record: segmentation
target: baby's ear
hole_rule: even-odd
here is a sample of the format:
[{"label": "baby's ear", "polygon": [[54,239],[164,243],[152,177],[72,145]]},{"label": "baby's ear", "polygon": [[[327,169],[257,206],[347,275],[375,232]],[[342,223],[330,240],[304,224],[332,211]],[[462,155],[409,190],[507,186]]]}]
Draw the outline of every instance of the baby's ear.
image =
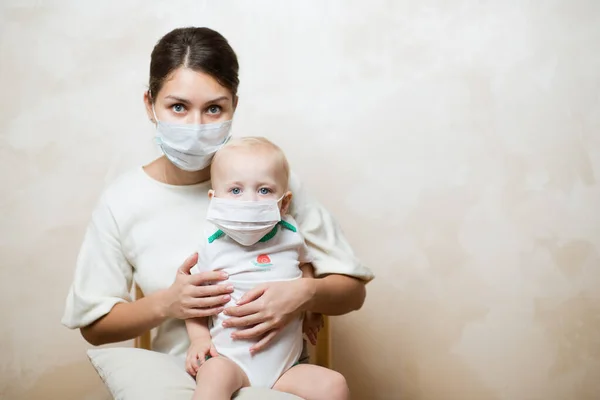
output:
[{"label": "baby's ear", "polygon": [[284,194],[282,201],[280,211],[281,215],[286,215],[289,209],[293,195],[290,191],[289,191]]},{"label": "baby's ear", "polygon": [[208,192],[208,198],[211,199],[214,197],[214,190],[212,189],[211,188]]}]

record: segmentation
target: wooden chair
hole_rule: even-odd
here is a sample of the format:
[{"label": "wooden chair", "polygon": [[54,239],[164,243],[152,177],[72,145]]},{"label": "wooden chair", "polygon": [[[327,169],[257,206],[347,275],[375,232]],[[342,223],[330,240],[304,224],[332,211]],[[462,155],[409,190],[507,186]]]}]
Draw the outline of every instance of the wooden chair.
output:
[{"label": "wooden chair", "polygon": [[[331,368],[331,329],[329,317],[324,316],[324,328],[320,331],[317,345],[313,347],[309,346],[310,361],[313,364],[329,368]],[[149,331],[134,339],[134,346],[137,348],[151,350],[151,332]],[[134,284],[135,288],[135,295],[136,299],[142,298],[143,294],[139,287]]]}]

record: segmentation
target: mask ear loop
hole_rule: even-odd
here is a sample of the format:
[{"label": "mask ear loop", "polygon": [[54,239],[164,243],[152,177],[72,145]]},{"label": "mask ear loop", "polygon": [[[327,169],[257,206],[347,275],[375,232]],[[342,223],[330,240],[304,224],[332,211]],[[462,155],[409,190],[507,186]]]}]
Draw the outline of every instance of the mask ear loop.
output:
[{"label": "mask ear loop", "polygon": [[152,105],[152,109],[156,124],[157,122],[157,125],[159,121],[155,112],[155,107],[153,103]]},{"label": "mask ear loop", "polygon": [[[283,215],[288,213],[290,203],[289,200],[287,204],[284,209],[283,205],[284,206],[282,202],[283,200],[289,192],[290,191],[286,191],[279,199],[276,204],[278,209],[280,213],[280,220],[282,220],[282,217]],[[280,204],[281,201],[281,206]]]},{"label": "mask ear loop", "polygon": [[[165,153],[165,152],[162,146],[162,140],[160,136],[158,131],[154,139],[156,144],[160,147],[164,155]],[[155,112],[155,107],[153,103],[152,105],[152,109],[155,120],[155,122],[154,120],[157,130],[158,130],[158,124],[159,120],[158,119]]]}]

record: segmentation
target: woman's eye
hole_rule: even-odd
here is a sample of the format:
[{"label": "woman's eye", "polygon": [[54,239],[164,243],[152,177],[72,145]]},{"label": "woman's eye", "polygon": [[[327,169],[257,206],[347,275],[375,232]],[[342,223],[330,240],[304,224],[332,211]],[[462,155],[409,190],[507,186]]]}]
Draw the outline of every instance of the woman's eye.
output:
[{"label": "woman's eye", "polygon": [[267,188],[260,188],[259,191],[260,194],[265,195],[270,194],[271,192],[271,190]]},{"label": "woman's eye", "polygon": [[238,188],[233,188],[232,190],[231,188],[231,193],[235,195],[242,193],[240,192],[242,191]]},{"label": "woman's eye", "polygon": [[219,114],[221,111],[221,107],[216,105],[212,105],[214,106],[210,106],[207,110],[209,114]]},{"label": "woman's eye", "polygon": [[185,111],[185,107],[181,104],[176,104],[172,106],[172,110],[176,113],[180,113],[184,111]]}]

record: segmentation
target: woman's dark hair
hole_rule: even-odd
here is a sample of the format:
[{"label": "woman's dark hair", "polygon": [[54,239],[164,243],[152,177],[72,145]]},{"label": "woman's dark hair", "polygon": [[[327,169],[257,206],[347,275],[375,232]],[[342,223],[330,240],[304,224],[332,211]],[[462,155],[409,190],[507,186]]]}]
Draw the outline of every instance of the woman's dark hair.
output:
[{"label": "woman's dark hair", "polygon": [[236,54],[227,41],[221,34],[208,28],[189,27],[175,29],[161,38],[155,46],[151,55],[149,87],[150,99],[154,102],[166,79],[173,71],[182,66],[197,71],[203,72],[213,77],[217,82],[231,91],[232,95],[236,96],[239,83],[238,75],[239,67]]}]

